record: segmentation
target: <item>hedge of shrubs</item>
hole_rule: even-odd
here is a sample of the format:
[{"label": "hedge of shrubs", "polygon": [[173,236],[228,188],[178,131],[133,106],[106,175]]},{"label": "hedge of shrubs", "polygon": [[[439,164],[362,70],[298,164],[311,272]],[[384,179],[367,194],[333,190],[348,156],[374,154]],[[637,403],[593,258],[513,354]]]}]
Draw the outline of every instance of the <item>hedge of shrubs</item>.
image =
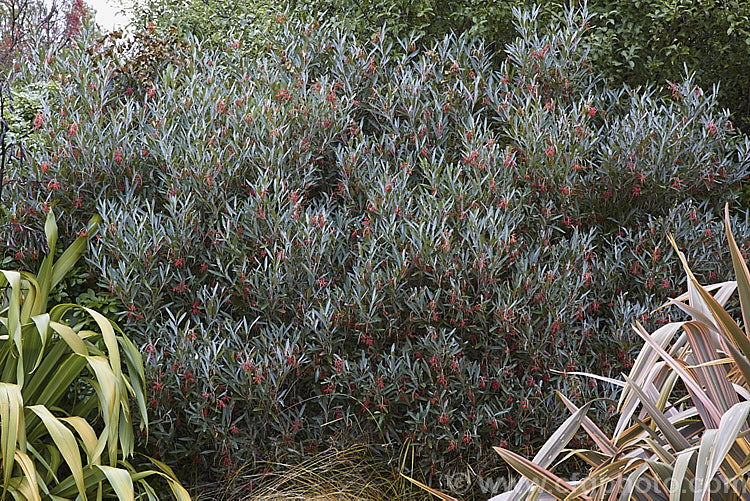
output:
[{"label": "hedge of shrubs", "polygon": [[[14,163],[11,177],[34,181],[36,197],[16,189],[3,201],[13,224],[23,224],[53,205],[72,238],[94,212],[105,220],[77,286],[92,289],[83,297],[98,308],[118,310],[124,331],[140,344],[145,356],[152,426],[147,448],[186,475],[229,474],[253,460],[303,456],[333,444],[360,442],[375,444],[384,458],[397,456],[408,446],[421,470],[437,484],[442,471],[488,472],[500,462],[490,447],[501,444],[527,455],[545,440],[567,415],[553,393],[558,389],[578,400],[613,396],[613,389],[566,373],[584,370],[616,375],[629,366],[638,343],[626,319],[663,323],[670,317],[650,310],[681,290],[679,264],[665,238],[669,232],[685,247],[696,275],[713,281],[730,275],[720,229],[722,204],[736,200],[750,165],[750,141],[735,133],[726,113],[717,111],[714,91],[697,87],[689,74],[663,87],[607,89],[586,57],[588,12],[568,9],[561,23],[537,27],[537,10],[516,13],[518,36],[498,62],[479,40],[454,35],[424,48],[415,37],[394,48],[381,31],[365,43],[327,23],[302,24],[278,18],[278,32],[261,55],[249,55],[239,38],[214,49],[187,35],[142,79],[110,42],[85,31],[77,47],[53,57],[30,59],[23,84],[43,87],[32,125],[30,161]],[[34,248],[4,249],[4,261],[33,261]],[[747,215],[732,222],[738,233],[748,230]],[[604,418],[612,409],[601,399],[597,410]]]},{"label": "hedge of shrubs", "polygon": [[[616,88],[623,82],[633,86],[662,83],[667,79],[673,79],[686,68],[696,73],[696,82],[706,89],[720,82],[719,103],[733,112],[733,119],[745,131],[750,122],[750,76],[746,70],[750,62],[750,4],[743,0],[640,0],[614,4],[608,0],[588,0],[571,5],[586,5],[593,14],[587,41],[590,50],[589,57],[597,71]],[[230,0],[138,0],[133,18],[144,26],[153,21],[166,30],[172,27],[194,34],[209,42],[221,43],[228,32],[239,34],[260,26],[262,34],[274,29],[272,20],[279,16],[288,15],[306,17],[312,15],[340,19],[361,41],[385,24],[389,27],[387,35],[396,44],[413,32],[419,33],[426,45],[451,33],[464,33],[484,39],[488,44],[488,52],[502,51],[515,37],[513,9],[531,9],[536,3],[541,5],[540,14],[543,22],[562,19],[568,1],[491,0],[268,0],[249,2]],[[264,44],[265,36],[246,39],[252,47]]]}]

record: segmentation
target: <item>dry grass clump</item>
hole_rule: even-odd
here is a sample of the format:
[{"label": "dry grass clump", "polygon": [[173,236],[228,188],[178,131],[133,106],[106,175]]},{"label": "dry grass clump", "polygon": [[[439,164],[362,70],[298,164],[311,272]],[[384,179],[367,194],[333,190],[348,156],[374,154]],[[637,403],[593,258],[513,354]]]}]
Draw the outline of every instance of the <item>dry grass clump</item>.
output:
[{"label": "dry grass clump", "polygon": [[413,486],[399,474],[395,466],[374,462],[367,447],[362,444],[342,449],[331,448],[299,463],[291,464],[280,462],[261,463],[241,469],[225,484],[203,492],[199,499],[263,501],[300,500],[329,501],[353,501],[408,500],[425,499],[426,494]]}]

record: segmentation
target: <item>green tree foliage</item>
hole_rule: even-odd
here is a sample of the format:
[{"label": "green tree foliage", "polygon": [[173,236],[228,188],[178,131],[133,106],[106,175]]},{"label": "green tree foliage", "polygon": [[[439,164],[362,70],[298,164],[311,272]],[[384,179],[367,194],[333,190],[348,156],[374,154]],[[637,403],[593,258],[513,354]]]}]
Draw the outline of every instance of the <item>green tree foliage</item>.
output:
[{"label": "green tree foliage", "polygon": [[142,0],[135,3],[133,9],[134,25],[140,29],[151,29],[163,35],[167,33],[195,36],[208,46],[217,47],[225,47],[228,41],[241,41],[243,50],[257,52],[268,44],[270,40],[269,36],[277,31],[278,20],[284,18],[287,7],[283,0],[262,0],[258,1],[236,0],[214,0],[209,2],[201,0]]},{"label": "green tree foliage", "polygon": [[79,33],[83,22],[89,12],[83,0],[60,0],[53,2],[46,2],[42,0],[0,0],[0,68],[4,72],[13,72],[18,70],[30,52],[41,50],[51,55],[70,43]]},{"label": "green tree foliage", "polygon": [[745,128],[750,122],[750,48],[750,2],[738,0],[638,0],[617,3],[595,0],[588,4],[597,17],[592,22],[592,44],[591,57],[598,69],[615,82],[624,82],[632,86],[652,82],[660,85],[675,80],[685,67],[696,74],[697,83],[706,88],[719,83],[720,104],[731,111],[736,122]]},{"label": "green tree foliage", "polygon": [[[732,111],[734,120],[743,128],[750,119],[750,28],[750,2],[743,0],[634,0],[614,3],[608,0],[590,0],[587,7],[594,15],[590,24],[590,57],[599,72],[616,87],[624,83],[633,86],[652,84],[662,85],[680,79],[686,69],[696,74],[696,82],[706,89],[721,82],[719,92],[720,104]],[[481,36],[490,49],[501,51],[515,36],[512,11],[514,7],[530,8],[534,2],[526,0],[264,0],[260,3],[243,0],[223,0],[207,2],[200,0],[147,0],[139,4],[135,14],[139,22],[155,21],[165,26],[172,26],[208,39],[223,41],[229,33],[242,39],[251,25],[265,29],[273,26],[271,21],[284,12],[292,16],[324,15],[357,32],[360,40],[369,40],[374,32],[386,27],[384,35],[394,42],[415,33],[421,36],[421,42],[428,45],[452,32]],[[559,19],[567,2],[552,1],[544,3],[540,15],[543,20]]]}]

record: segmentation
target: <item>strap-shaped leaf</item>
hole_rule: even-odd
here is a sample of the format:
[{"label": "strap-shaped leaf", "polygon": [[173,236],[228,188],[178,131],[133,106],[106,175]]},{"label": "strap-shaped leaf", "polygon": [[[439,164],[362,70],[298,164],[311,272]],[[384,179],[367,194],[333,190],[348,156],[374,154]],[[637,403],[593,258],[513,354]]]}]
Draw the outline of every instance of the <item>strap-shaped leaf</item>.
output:
[{"label": "strap-shaped leaf", "polygon": [[618,387],[624,387],[627,385],[620,380],[596,374],[589,373],[585,372],[571,371],[562,371],[550,370],[553,372],[561,374],[581,376],[583,377],[596,379]]},{"label": "strap-shaped leaf", "polygon": [[145,388],[145,377],[143,365],[143,359],[135,345],[125,336],[118,336],[118,340],[125,356],[125,361],[129,377],[140,413],[140,425],[141,429],[147,429],[148,423],[148,416],[146,407]]},{"label": "strap-shaped leaf", "polygon": [[[620,448],[624,448],[624,444],[632,437],[632,428],[624,428],[630,424],[637,409],[639,402],[638,397],[630,387],[626,385],[624,392],[628,391],[628,396],[621,411],[617,426],[619,430],[615,436],[615,445]],[[657,359],[652,364],[649,372],[643,375],[640,382],[633,381],[641,386],[651,388],[655,393],[656,391],[653,381],[664,369],[666,363]],[[657,402],[661,395],[657,391]],[[657,357],[657,353],[652,353]],[[657,405],[658,408],[662,408]]]},{"label": "strap-shaped leaf", "polygon": [[[54,407],[60,400],[64,396],[72,381],[80,377],[81,373],[85,370],[86,364],[85,358],[70,354],[57,364],[57,369],[44,387],[39,395],[34,401],[45,406]],[[44,360],[42,366],[48,361]],[[38,382],[36,378],[33,381]]]},{"label": "strap-shaped leaf", "polygon": [[644,460],[640,458],[622,458],[614,461],[596,470],[580,482],[575,488],[566,498],[568,500],[575,500],[583,498],[586,494],[597,488],[614,482],[618,482],[620,477],[637,468]]},{"label": "strap-shaped leaf", "polygon": [[[544,468],[515,453],[499,447],[494,447],[494,450],[514,469],[525,478],[531,481],[542,489],[558,499],[566,499],[568,495],[574,491],[574,487]],[[510,498],[511,501],[517,501],[523,498],[514,490]],[[579,499],[592,500],[589,496],[585,495],[581,495]]]},{"label": "strap-shaped leaf", "polygon": [[[716,291],[715,297],[719,303],[723,306],[737,287],[736,281],[728,281],[704,285],[704,289],[709,292]],[[669,301],[653,311],[657,311],[670,305],[672,300],[679,302],[684,302],[688,301],[689,297],[688,293],[686,292],[670,300]]]},{"label": "strap-shaped leaf", "polygon": [[3,499],[5,496],[12,476],[15,459],[16,446],[24,429],[23,408],[23,402],[19,385],[4,383],[0,383],[0,452],[2,456],[3,480]]},{"label": "strap-shaped leaf", "polygon": [[649,447],[645,450],[653,451],[653,453],[658,459],[660,461],[665,464],[670,464],[674,463],[675,457],[667,449],[663,447],[653,440],[649,438],[644,438],[643,442]]},{"label": "strap-shaped leaf", "polygon": [[41,419],[60,453],[68,466],[78,488],[78,494],[86,501],[86,488],[83,481],[83,465],[81,462],[81,455],[78,447],[78,443],[70,430],[62,423],[43,405],[32,405],[27,408],[32,411]]},{"label": "strap-shaped leaf", "polygon": [[[629,374],[630,378],[639,384],[644,384],[646,380],[652,372],[653,368],[659,357],[657,353],[647,344],[640,351]],[[613,436],[616,440],[627,426],[634,407],[631,401],[632,397],[632,393],[627,386],[622,392],[619,400],[618,407],[620,414]],[[679,322],[664,325],[651,334],[654,340],[661,346],[666,346],[670,343],[674,336],[680,329],[682,324]],[[642,328],[637,323],[633,328],[637,331]]]},{"label": "strap-shaped leaf", "polygon": [[679,454],[674,464],[674,469],[669,488],[670,492],[670,501],[681,501],[683,494],[688,494],[690,486],[687,477],[688,467],[694,452],[693,450],[688,450]]},{"label": "strap-shaped leaf", "polygon": [[[617,447],[612,443],[607,435],[586,416],[585,416],[582,422],[582,426],[592,438],[602,452],[613,456],[618,453]],[[561,392],[557,391],[557,394],[565,406],[573,413],[578,411],[578,407],[565,397]]]},{"label": "strap-shaped leaf", "polygon": [[[731,343],[727,343],[727,347],[730,352],[734,361],[741,373],[744,381],[750,382],[750,361]],[[745,396],[745,400],[750,400],[750,396]],[[737,387],[735,385],[735,391],[737,391]]]},{"label": "strap-shaped leaf", "polygon": [[134,501],[134,489],[132,480],[130,474],[127,470],[104,465],[97,465],[98,468],[104,473],[111,486],[112,486],[120,501]]},{"label": "strap-shaped leaf", "polygon": [[59,322],[50,322],[50,326],[68,345],[75,353],[84,356],[88,356],[89,352],[84,341],[79,336],[70,326],[58,323]]},{"label": "strap-shaped leaf", "polygon": [[105,425],[102,436],[106,436],[106,441],[108,448],[108,452],[109,464],[116,464],[117,457],[118,434],[117,425],[119,421],[120,397],[120,387],[118,383],[107,359],[99,356],[89,356],[84,358],[95,373],[97,383],[94,386],[100,400],[100,406]]},{"label": "strap-shaped leaf", "polygon": [[668,238],[671,244],[678,256],[688,277],[687,285],[688,287],[688,301],[691,306],[702,313],[704,315],[710,315],[710,310],[707,305],[704,297],[699,293],[700,286],[691,271],[684,255],[679,249],[672,235],[668,235]]},{"label": "strap-shaped leaf", "polygon": [[[698,470],[696,474],[696,499],[702,499],[710,487],[711,481],[719,469],[743,428],[747,426],[747,419],[750,412],[750,402],[743,402],[737,404],[727,411],[722,418],[718,430],[706,430],[701,442],[699,453]],[[724,476],[731,478],[732,474]],[[702,457],[706,462],[700,461]]]},{"label": "strap-shaped leaf", "polygon": [[78,488],[78,493],[84,501],[87,500],[82,468],[83,468],[79,449],[73,433],[61,422],[43,405],[36,405],[27,407],[32,411],[41,419],[69,468]]},{"label": "strap-shaped leaf", "polygon": [[50,318],[48,313],[45,313],[33,316],[32,320],[34,323],[41,342],[41,344],[36,362],[31,370],[32,372],[36,370],[41,362],[44,355],[46,345],[50,335],[50,327],[49,329]]},{"label": "strap-shaped leaf", "polygon": [[[750,272],[742,256],[742,254],[732,234],[729,213],[729,206],[727,202],[725,206],[725,229],[738,288],[744,328],[745,326],[744,339],[746,340],[750,339],[750,324],[747,323],[750,321]],[[750,359],[750,352],[743,349],[742,350],[746,357]],[[750,350],[750,343],[745,347]]]},{"label": "strap-shaped leaf", "polygon": [[[533,463],[544,469],[548,468],[579,430],[588,410],[591,405],[587,404],[576,411],[553,433],[533,459]],[[529,489],[531,479],[523,478],[516,484],[513,490],[514,495],[517,499]]]},{"label": "strap-shaped leaf", "polygon": [[118,344],[112,324],[109,320],[100,313],[92,309],[83,307],[84,310],[93,317],[102,333],[102,337],[107,348],[110,364],[116,378],[120,378],[122,374],[121,371],[121,362]]},{"label": "strap-shaped leaf", "polygon": [[134,453],[134,444],[133,425],[130,419],[129,409],[127,408],[127,399],[124,404],[126,406],[120,410],[120,420],[118,428],[119,443],[123,458],[127,459]]},{"label": "strap-shaped leaf", "polygon": [[632,494],[640,479],[644,473],[648,471],[648,464],[641,464],[628,478],[625,484],[619,498],[620,501],[630,501],[632,498]]},{"label": "strap-shaped leaf", "polygon": [[710,481],[713,475],[709,479],[709,471],[710,467],[709,462],[713,446],[719,430],[713,429],[707,429],[701,437],[701,442],[698,451],[698,455],[695,478],[694,501],[703,501],[703,491],[710,486]]},{"label": "strap-shaped leaf", "polygon": [[647,459],[645,461],[657,481],[663,492],[668,494],[669,490],[669,486],[673,473],[673,468],[670,464],[666,464],[659,461]]},{"label": "strap-shaped leaf", "polygon": [[83,418],[79,416],[73,416],[69,417],[61,417],[60,420],[67,423],[73,427],[81,438],[87,455],[87,463],[93,465],[99,464],[99,456],[95,455],[97,444],[97,437],[95,432],[91,425]]},{"label": "strap-shaped leaf", "polygon": [[54,213],[51,209],[47,214],[45,225],[45,232],[49,251],[43,260],[38,273],[37,278],[39,285],[38,311],[35,312],[34,315],[46,312],[49,297],[49,293],[52,286],[51,278],[58,236],[58,230]]},{"label": "strap-shaped leaf", "polygon": [[[72,268],[87,248],[88,236],[80,236],[71,244],[54,264],[51,274],[49,290],[51,291],[67,274]],[[100,215],[95,215],[89,222],[86,234],[90,235],[94,233],[101,221]]]},{"label": "strap-shaped leaf", "polygon": [[728,370],[722,365],[707,365],[720,358],[719,349],[714,342],[711,331],[707,325],[701,322],[687,322],[683,327],[688,337],[693,355],[698,363],[703,366],[694,368],[695,373],[698,377],[698,383],[705,388],[706,393],[722,414],[738,402],[737,395],[728,378]]},{"label": "strap-shaped leaf", "polygon": [[[680,257],[689,279],[688,283],[689,287],[695,290],[705,308],[714,318],[722,333],[729,342],[734,342],[746,358],[750,359],[750,341],[747,330],[747,324],[745,324],[745,333],[740,329],[735,321],[708,291],[700,285],[690,270],[683,255],[679,253]],[[728,207],[725,207],[725,227],[732,257],[739,294],[743,320],[747,323],[750,305],[750,276],[746,265],[732,236],[729,222]]]},{"label": "strap-shaped leaf", "polygon": [[[690,392],[694,400],[705,408],[706,414],[703,418],[710,424],[718,425],[721,417],[721,413],[715,404],[711,400],[700,385],[685,369],[682,365],[671,356],[638,324],[639,329],[636,330],[640,335],[680,377]],[[684,322],[683,326],[691,322]]]},{"label": "strap-shaped leaf", "polygon": [[[68,476],[60,481],[59,483],[50,489],[50,494],[67,500],[75,498],[78,491],[76,480],[72,476]],[[104,481],[106,477],[102,471],[97,467],[93,465],[88,465],[83,468],[84,485],[92,487]]]},{"label": "strap-shaped leaf", "polygon": [[656,424],[662,434],[675,452],[679,452],[692,446],[689,442],[674,426],[656,406],[654,402],[633,382],[626,376],[624,376],[625,380],[632,385],[632,389],[637,395],[649,415]]},{"label": "strap-shaped leaf", "polygon": [[22,329],[20,299],[21,295],[21,275],[19,272],[2,270],[1,272],[5,277],[11,288],[11,294],[9,300],[7,312],[7,323],[6,327],[10,338],[16,351],[13,355],[17,357],[16,368],[16,383],[22,387],[24,382],[23,358],[20,354],[23,352],[22,341]]},{"label": "strap-shaped leaf", "polygon": [[25,498],[31,501],[42,501],[39,492],[39,484],[36,473],[36,469],[33,462],[29,457],[29,456],[20,450],[16,450],[15,455],[15,461],[20,467],[24,474],[24,478],[27,480],[28,488],[25,494]]},{"label": "strap-shaped leaf", "polygon": [[147,458],[162,471],[160,472],[155,472],[167,479],[172,490],[177,500],[178,501],[191,501],[191,498],[186,489],[177,481],[177,477],[169,466],[162,462],[153,458],[149,457]]},{"label": "strap-shaped leaf", "polygon": [[717,302],[715,298],[696,282],[698,291],[704,300],[712,314],[719,332],[729,343],[733,342],[742,352],[746,358],[750,358],[750,341],[739,327],[735,321],[723,307]]},{"label": "strap-shaped leaf", "polygon": [[27,324],[32,316],[42,313],[40,304],[41,292],[35,276],[29,272],[21,271],[21,281],[24,294],[20,314],[20,320],[22,325]]},{"label": "strap-shaped leaf", "polygon": [[659,391],[659,396],[656,402],[656,406],[663,411],[667,408],[668,401],[678,378],[677,374],[671,371],[662,385]]}]

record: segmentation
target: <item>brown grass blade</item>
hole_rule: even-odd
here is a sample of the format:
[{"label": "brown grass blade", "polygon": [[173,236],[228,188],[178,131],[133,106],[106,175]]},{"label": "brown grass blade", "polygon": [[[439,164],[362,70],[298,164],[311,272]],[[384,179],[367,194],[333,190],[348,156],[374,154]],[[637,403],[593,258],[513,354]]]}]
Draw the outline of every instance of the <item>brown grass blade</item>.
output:
[{"label": "brown grass blade", "polygon": [[401,476],[410,482],[419,487],[425,491],[438,498],[444,501],[458,501],[457,499],[434,489],[419,481],[401,473],[400,474]]}]

